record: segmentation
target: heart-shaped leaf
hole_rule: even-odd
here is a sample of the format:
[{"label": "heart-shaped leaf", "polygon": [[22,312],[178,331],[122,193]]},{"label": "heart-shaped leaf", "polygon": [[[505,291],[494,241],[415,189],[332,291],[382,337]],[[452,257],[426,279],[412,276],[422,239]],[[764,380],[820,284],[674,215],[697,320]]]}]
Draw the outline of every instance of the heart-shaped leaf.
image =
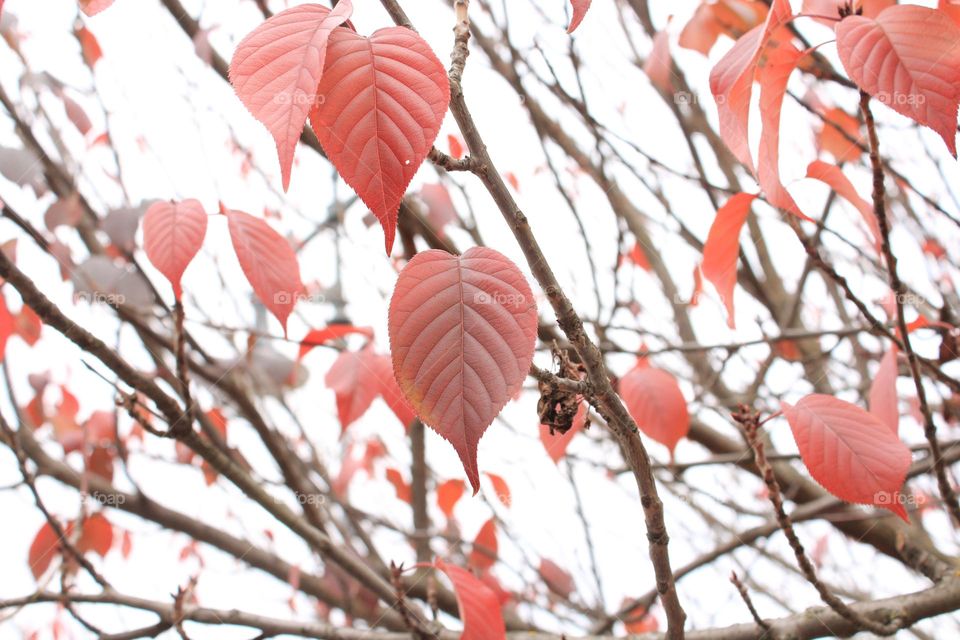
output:
[{"label": "heart-shaped leaf", "polygon": [[915,5],[895,5],[881,12],[875,19],[856,15],[845,18],[836,27],[838,55],[849,77],[863,90],[879,101],[905,116],[932,129],[942,137],[951,153],[957,157],[956,136],[958,109],[960,102],[960,29],[944,12]]},{"label": "heart-shaped leaf", "polygon": [[387,255],[392,251],[399,205],[407,187],[428,154],[438,134],[450,100],[449,82],[444,67],[425,41],[415,32],[402,26],[379,30],[367,38],[346,29],[335,30],[328,40],[328,62],[317,90],[318,99],[310,115],[310,121],[323,148],[344,180],[351,186],[380,221],[384,230]]},{"label": "heart-shaped leaf", "polygon": [[666,446],[672,454],[679,440],[686,436],[689,430],[690,422],[686,401],[674,376],[667,371],[644,365],[638,365],[620,380],[619,390],[629,412],[641,430],[652,439]]},{"label": "heart-shaped leaf", "polygon": [[911,452],[887,425],[871,414],[853,404],[823,394],[812,394],[803,398],[795,405],[782,403],[783,412],[790,425],[801,456],[812,477],[828,491],[842,500],[853,503],[872,504],[889,510],[906,520],[907,516],[899,494],[911,462]]},{"label": "heart-shaped leaf", "polygon": [[422,420],[452,444],[460,457],[475,494],[479,489],[479,473],[477,465],[477,446],[484,432],[508,401],[518,393],[532,361],[537,329],[536,303],[522,273],[508,258],[490,248],[474,247],[458,257],[439,250],[426,251],[415,256],[401,272],[390,304],[389,329],[395,376],[400,387]]},{"label": "heart-shaped leaf", "polygon": [[178,301],[182,296],[181,281],[183,273],[201,248],[207,229],[208,217],[199,201],[191,199],[180,202],[157,202],[150,206],[143,218],[144,249],[150,262],[171,282],[175,297]]},{"label": "heart-shaped leaf", "polygon": [[702,275],[714,285],[727,311],[729,328],[735,328],[734,300],[733,296],[737,279],[737,264],[739,253],[739,238],[742,228],[748,217],[755,194],[739,193],[731,197],[718,211],[710,230],[703,250]]},{"label": "heart-shaped leaf", "polygon": [[446,575],[453,583],[461,618],[464,624],[464,629],[460,640],[506,640],[506,629],[501,610],[500,600],[495,592],[470,572],[460,567],[448,564],[437,558],[434,563],[435,567]]},{"label": "heart-shaped leaf", "polygon": [[262,220],[242,211],[226,210],[231,241],[242,269],[254,292],[260,300],[278,319],[286,332],[287,320],[303,290],[298,261],[294,252],[287,240]]},{"label": "heart-shaped leaf", "polygon": [[288,188],[295,149],[310,111],[318,100],[318,89],[325,65],[328,39],[333,30],[348,20],[352,12],[351,0],[342,0],[333,11],[316,3],[299,5],[273,15],[242,40],[235,51],[229,70],[229,77],[238,97],[256,118],[265,125],[274,138],[279,156],[284,191]]}]

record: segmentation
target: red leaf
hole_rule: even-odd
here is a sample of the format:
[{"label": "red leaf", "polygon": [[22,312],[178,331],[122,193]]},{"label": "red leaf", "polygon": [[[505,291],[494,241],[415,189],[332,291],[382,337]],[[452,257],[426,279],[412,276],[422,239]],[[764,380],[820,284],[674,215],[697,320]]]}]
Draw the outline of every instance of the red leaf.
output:
[{"label": "red leaf", "polygon": [[156,202],[149,207],[143,218],[144,249],[150,261],[171,282],[176,300],[180,300],[182,294],[181,281],[184,272],[201,248],[207,229],[208,218],[201,203],[193,198],[179,202]]},{"label": "red leaf", "polygon": [[686,402],[675,377],[667,371],[648,366],[637,366],[620,380],[619,390],[629,412],[643,432],[656,441],[666,446],[672,454],[679,440],[688,434],[690,423]]},{"label": "red leaf", "polygon": [[498,498],[504,506],[510,508],[512,501],[511,492],[509,487],[505,480],[499,475],[487,472],[485,474],[489,479],[493,487]]},{"label": "red leaf", "polygon": [[328,40],[329,60],[317,89],[317,95],[322,96],[310,113],[310,121],[324,150],[343,178],[377,217],[384,229],[386,253],[390,255],[394,239],[398,209],[406,188],[429,152],[437,136],[449,103],[449,83],[444,67],[424,40],[412,30],[402,27],[380,29],[367,39],[345,28],[334,31]]},{"label": "red leaf", "polygon": [[315,347],[324,345],[334,340],[340,339],[352,334],[364,335],[368,338],[372,339],[374,334],[373,329],[369,327],[358,327],[346,324],[334,324],[323,328],[311,330],[300,342],[300,348],[298,356],[298,361],[300,360]]},{"label": "red leaf", "polygon": [[635,265],[649,272],[652,268],[645,252],[639,243],[636,243],[628,253],[621,257],[621,263],[623,258],[629,259]]},{"label": "red leaf", "polygon": [[367,411],[379,393],[379,387],[375,379],[371,380],[375,370],[374,361],[377,357],[371,345],[358,352],[343,351],[328,371],[325,380],[326,385],[335,392],[339,420],[341,424],[341,436],[347,428]]},{"label": "red leaf", "polygon": [[570,24],[566,33],[572,33],[579,27],[586,15],[591,5],[592,0],[570,0],[572,7],[573,13]]},{"label": "red leaf", "polygon": [[394,487],[396,492],[397,498],[409,504],[412,504],[412,489],[409,483],[406,482],[399,470],[389,467],[386,471],[386,478]]},{"label": "red leaf", "polygon": [[491,249],[476,246],[458,257],[437,249],[417,254],[401,272],[390,304],[389,329],[395,374],[400,387],[423,421],[452,444],[460,457],[475,494],[479,489],[477,446],[484,432],[508,401],[518,393],[532,361],[536,338],[537,322],[536,302],[523,274],[508,258]]},{"label": "red leaf", "polygon": [[465,489],[464,481],[457,479],[452,479],[444,482],[437,487],[437,504],[448,520],[453,518],[454,508],[464,493]]},{"label": "red leaf", "polygon": [[491,518],[483,524],[474,540],[468,562],[470,566],[482,572],[491,568],[496,562],[498,555],[498,544],[495,521]]},{"label": "red leaf", "polygon": [[790,425],[802,459],[815,480],[836,497],[851,503],[872,504],[889,510],[907,520],[906,512],[900,500],[900,491],[911,463],[911,452],[886,425],[873,415],[854,405],[828,395],[812,394],[803,398],[794,406],[782,402],[783,412]]},{"label": "red leaf", "polygon": [[86,64],[92,69],[103,56],[102,50],[97,39],[90,30],[83,26],[76,29],[75,34],[80,44],[82,56]]},{"label": "red leaf", "polygon": [[453,584],[464,629],[460,640],[506,640],[506,629],[500,606],[500,600],[495,592],[467,570],[448,564],[437,558],[433,564],[436,568],[446,574]]},{"label": "red leaf", "polygon": [[914,5],[896,5],[885,10],[875,19],[854,15],[844,19],[836,27],[838,54],[849,77],[864,91],[901,114],[931,128],[943,138],[952,155],[957,156],[956,145],[957,114],[960,103],[960,28],[943,12]]},{"label": "red leaf", "polygon": [[898,435],[899,427],[899,412],[896,382],[898,375],[897,348],[893,345],[883,357],[870,388],[869,397],[869,411],[884,424],[889,427],[894,435]]},{"label": "red leaf", "polygon": [[0,292],[0,362],[3,362],[7,342],[9,338],[16,330],[15,320],[8,307],[2,292]]},{"label": "red leaf", "polygon": [[566,571],[549,559],[541,559],[538,572],[546,585],[550,590],[564,598],[569,598],[575,589],[575,585],[574,580],[570,573]]},{"label": "red leaf", "polygon": [[464,151],[463,144],[457,136],[450,134],[449,133],[447,138],[450,155],[456,159],[461,159],[464,155]]},{"label": "red leaf", "polygon": [[39,317],[32,308],[24,304],[18,314],[14,317],[15,325],[14,329],[16,334],[22,338],[29,346],[35,345],[39,340],[42,330],[42,322]]},{"label": "red leaf", "polygon": [[31,572],[38,582],[42,575],[46,572],[54,558],[60,553],[60,539],[48,521],[44,523],[36,534],[30,546],[28,553],[28,562]]},{"label": "red leaf", "polygon": [[68,118],[82,135],[86,136],[92,128],[92,124],[83,107],[69,96],[64,94],[61,96],[64,103],[65,114]]},{"label": "red leaf", "polygon": [[114,0],[79,0],[81,10],[88,16],[93,16],[108,8],[113,4]]},{"label": "red leaf", "polygon": [[112,449],[102,446],[95,446],[86,460],[86,468],[88,472],[104,479],[108,482],[112,482],[114,473],[114,466]]},{"label": "red leaf", "polygon": [[106,555],[112,546],[113,538],[113,527],[103,514],[96,513],[84,520],[82,526],[80,536],[76,544],[76,549],[81,553],[94,552],[102,557]]},{"label": "red leaf", "polygon": [[132,535],[128,530],[124,530],[122,535],[121,550],[121,554],[124,559],[128,559],[132,551]]},{"label": "red leaf", "polygon": [[283,11],[271,17],[244,38],[236,48],[229,70],[229,77],[238,97],[254,116],[267,127],[276,142],[281,168],[283,187],[286,192],[289,185],[295,149],[311,109],[325,98],[318,88],[324,71],[329,39],[332,31],[348,20],[353,10],[351,0],[343,0],[332,10],[317,4],[304,4]]},{"label": "red leaf", "polygon": [[881,231],[875,213],[873,205],[861,197],[849,180],[839,167],[818,160],[813,162],[808,166],[807,177],[821,181],[828,185],[831,189],[851,203],[860,213],[868,227],[873,238],[875,249],[879,255],[882,240]]},{"label": "red leaf", "polygon": [[731,197],[718,211],[710,230],[703,250],[702,275],[713,284],[726,308],[728,316],[728,326],[735,329],[734,299],[733,295],[737,279],[737,262],[739,254],[739,238],[741,230],[748,217],[755,194],[739,193]]},{"label": "red leaf", "polygon": [[555,430],[553,434],[550,433],[551,429],[548,425],[540,425],[540,438],[549,457],[557,464],[561,458],[565,455],[566,450],[574,436],[584,428],[586,422],[587,412],[585,403],[581,403],[575,416],[571,428],[565,433],[561,433]]},{"label": "red leaf", "polygon": [[242,211],[228,210],[227,215],[231,240],[242,269],[255,294],[280,322],[286,332],[287,320],[303,290],[297,258],[288,242],[264,221]]}]

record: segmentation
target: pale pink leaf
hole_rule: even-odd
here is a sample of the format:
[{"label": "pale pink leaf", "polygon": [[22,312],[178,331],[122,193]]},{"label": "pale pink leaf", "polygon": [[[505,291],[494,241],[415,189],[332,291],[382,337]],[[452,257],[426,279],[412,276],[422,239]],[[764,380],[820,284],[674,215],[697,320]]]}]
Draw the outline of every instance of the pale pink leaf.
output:
[{"label": "pale pink leaf", "polygon": [[421,252],[409,262],[400,274],[390,305],[389,328],[394,369],[400,387],[423,421],[451,443],[460,457],[475,494],[479,489],[477,447],[482,435],[508,401],[518,393],[532,361],[537,332],[537,308],[530,287],[520,270],[505,256],[489,248],[475,247],[458,257],[439,250]]},{"label": "pale pink leaf", "polygon": [[341,426],[341,436],[348,427],[365,413],[379,394],[379,390],[375,373],[375,361],[377,357],[371,345],[357,352],[343,350],[325,376],[326,386],[335,392],[338,415]]},{"label": "pale pink leaf", "polygon": [[895,436],[899,431],[899,409],[896,382],[898,375],[897,346],[892,346],[882,358],[879,368],[872,381],[869,393],[869,411],[892,430]]},{"label": "pale pink leaf", "polygon": [[79,0],[79,4],[82,11],[88,16],[93,16],[108,8],[113,4],[114,0]]},{"label": "pale pink leaf", "polygon": [[848,201],[859,211],[873,238],[875,249],[879,255],[882,238],[880,229],[873,205],[861,197],[841,169],[835,165],[817,160],[808,165],[807,177],[821,181],[828,185],[834,191]]},{"label": "pale pink leaf", "polygon": [[960,28],[945,12],[914,5],[896,5],[881,12],[876,19],[855,15],[845,18],[836,27],[838,55],[849,77],[863,90],[879,101],[905,116],[933,130],[941,136],[952,154],[956,157],[957,114],[960,103]]},{"label": "pale pink leaf", "polygon": [[654,86],[662,92],[668,94],[673,91],[672,72],[672,61],[669,46],[669,34],[665,28],[654,36],[651,52],[644,65],[644,71]]},{"label": "pale pink leaf", "polygon": [[803,398],[795,405],[782,403],[783,412],[790,425],[801,456],[812,477],[834,496],[851,503],[870,504],[887,509],[907,520],[907,516],[899,494],[912,458],[910,451],[888,427],[875,416],[852,404],[827,395],[813,394]]},{"label": "pale pink leaf", "polygon": [[232,243],[241,267],[254,292],[267,309],[278,319],[286,332],[287,320],[303,290],[299,266],[296,255],[287,240],[262,220],[242,211],[227,210],[226,214]]},{"label": "pale pink leaf", "polygon": [[244,38],[236,48],[229,70],[229,77],[238,97],[256,118],[266,126],[275,140],[279,156],[284,190],[288,189],[295,149],[310,111],[319,100],[318,89],[324,69],[329,37],[334,29],[348,20],[352,12],[352,0],[341,0],[333,11],[317,4],[303,4],[283,11],[271,17]]},{"label": "pale pink leaf", "polygon": [[142,224],[144,241],[144,249],[150,262],[171,282],[175,297],[178,301],[182,295],[181,282],[183,273],[201,248],[207,229],[208,217],[199,201],[191,199],[178,202],[158,202],[151,205],[144,216]]}]

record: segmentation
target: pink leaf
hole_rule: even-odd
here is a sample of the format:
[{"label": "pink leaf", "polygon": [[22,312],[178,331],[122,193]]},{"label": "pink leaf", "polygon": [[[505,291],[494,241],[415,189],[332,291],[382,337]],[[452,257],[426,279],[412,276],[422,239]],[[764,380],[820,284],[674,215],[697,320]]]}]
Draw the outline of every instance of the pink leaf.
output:
[{"label": "pink leaf", "polygon": [[679,440],[686,436],[689,430],[690,422],[686,401],[674,376],[667,371],[648,366],[639,365],[620,379],[619,390],[629,412],[641,430],[652,439],[666,446],[672,454]]},{"label": "pink leaf", "polygon": [[669,45],[669,34],[665,28],[654,36],[652,50],[644,66],[644,71],[654,86],[662,92],[668,94],[673,91],[671,60]]},{"label": "pink leaf", "polygon": [[903,518],[908,519],[899,494],[911,462],[911,452],[886,425],[873,415],[854,405],[828,395],[812,394],[803,398],[794,406],[782,402],[783,412],[790,425],[802,459],[815,480],[836,497],[851,503],[871,504],[887,509]]},{"label": "pink leaf", "polygon": [[914,5],[896,5],[885,10],[875,19],[855,15],[844,19],[836,27],[838,54],[849,77],[864,91],[901,114],[931,128],[942,137],[951,153],[956,157],[956,135],[958,108],[960,104],[960,29],[945,12]]},{"label": "pink leaf", "polygon": [[461,498],[465,490],[464,481],[457,479],[451,479],[440,484],[437,488],[437,504],[448,520],[453,518],[454,510],[457,503]]},{"label": "pink leaf", "polygon": [[949,16],[960,27],[960,0],[939,0],[938,5],[938,10]]},{"label": "pink leaf", "polygon": [[0,291],[0,362],[3,362],[6,345],[11,335],[15,334],[16,328],[16,322],[14,317],[8,307],[5,298]]},{"label": "pink leaf", "polygon": [[475,247],[458,257],[439,250],[426,251],[415,256],[401,272],[390,304],[389,329],[395,374],[400,387],[423,421],[451,443],[460,457],[475,494],[479,489],[479,473],[477,465],[477,446],[484,432],[508,401],[518,393],[532,361],[536,338],[537,322],[536,302],[522,273],[509,259],[492,249]]},{"label": "pink leaf", "polygon": [[241,211],[227,210],[226,214],[232,243],[241,267],[255,294],[280,322],[286,332],[287,320],[303,290],[297,258],[289,243],[263,220]]},{"label": "pink leaf", "polygon": [[506,640],[506,628],[503,619],[498,596],[493,590],[467,570],[448,564],[437,558],[433,565],[445,574],[453,583],[461,618],[464,624],[464,629],[460,640]]},{"label": "pink leaf", "polygon": [[770,11],[763,25],[758,25],[739,38],[732,49],[715,65],[710,74],[710,88],[717,101],[720,120],[720,133],[724,141],[738,160],[755,173],[754,164],[749,147],[748,134],[749,111],[756,64],[767,41],[776,28],[788,21],[793,16],[788,0],[774,0]]},{"label": "pink leaf", "polygon": [[891,346],[880,362],[880,366],[871,384],[869,395],[869,411],[884,424],[889,427],[894,435],[898,435],[899,427],[899,410],[896,383],[898,375],[897,350],[896,346]]},{"label": "pink leaf", "polygon": [[713,284],[727,310],[729,328],[735,328],[734,300],[733,296],[737,278],[737,263],[739,252],[739,238],[741,230],[748,217],[752,203],[756,196],[751,194],[739,193],[730,198],[718,211],[707,238],[703,251],[702,275]]},{"label": "pink leaf", "polygon": [[367,411],[380,392],[374,377],[374,362],[377,357],[371,345],[358,352],[343,351],[328,371],[325,380],[326,385],[335,392],[339,420],[341,424],[341,434]]},{"label": "pink leaf", "polygon": [[579,27],[586,15],[591,5],[592,0],[570,0],[572,7],[573,13],[570,24],[566,33],[572,33]]},{"label": "pink leaf", "polygon": [[235,51],[229,70],[229,77],[238,97],[256,118],[266,126],[274,138],[279,155],[284,191],[288,188],[295,149],[310,111],[322,98],[318,88],[324,70],[329,38],[334,29],[348,20],[352,12],[352,0],[342,0],[333,11],[317,4],[299,5],[272,16],[242,40]]},{"label": "pink leaf", "polygon": [[108,8],[113,4],[114,0],[79,0],[81,10],[88,16],[93,16]]},{"label": "pink leaf", "polygon": [[546,585],[551,591],[564,598],[569,598],[573,592],[575,587],[574,579],[571,574],[549,559],[541,559],[540,566],[538,572]]},{"label": "pink leaf", "polygon": [[760,99],[759,108],[761,116],[762,128],[758,158],[757,177],[767,200],[770,204],[805,219],[810,220],[800,210],[793,198],[782,184],[779,172],[779,153],[781,108],[790,76],[805,53],[800,51],[789,42],[790,33],[785,29],[779,29],[772,35],[757,62],[756,76],[760,86]]},{"label": "pink leaf", "polygon": [[509,486],[503,478],[499,475],[491,473],[484,474],[488,477],[493,487],[498,498],[504,506],[508,508],[511,506],[512,502],[511,492]]},{"label": "pink leaf", "polygon": [[171,283],[176,300],[180,300],[182,294],[181,281],[183,273],[201,248],[207,229],[208,217],[199,201],[191,199],[180,202],[157,202],[149,207],[143,219],[144,249],[150,261]]},{"label": "pink leaf", "polygon": [[343,178],[377,217],[384,229],[387,255],[391,252],[395,234],[398,209],[405,190],[429,152],[439,131],[450,100],[449,83],[444,67],[424,40],[412,30],[400,26],[378,30],[368,39],[346,29],[335,30],[330,36],[328,47],[330,59],[317,89],[319,99],[310,114],[310,121],[324,150]]},{"label": "pink leaf", "polygon": [[860,197],[850,181],[838,166],[817,160],[808,165],[807,177],[821,181],[828,185],[834,191],[853,205],[860,213],[867,225],[873,238],[876,251],[879,255],[882,238],[878,221],[876,217],[873,205]]}]

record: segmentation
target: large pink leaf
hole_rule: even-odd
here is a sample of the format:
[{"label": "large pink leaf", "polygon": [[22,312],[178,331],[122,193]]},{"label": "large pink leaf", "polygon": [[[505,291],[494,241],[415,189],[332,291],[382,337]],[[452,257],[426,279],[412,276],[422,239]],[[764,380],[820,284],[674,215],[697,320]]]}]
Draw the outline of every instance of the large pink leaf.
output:
[{"label": "large pink leaf", "polygon": [[880,362],[880,366],[871,384],[869,395],[869,411],[884,424],[888,426],[895,436],[899,431],[899,410],[896,383],[898,373],[897,350],[896,346],[891,346]]},{"label": "large pink leaf", "polygon": [[570,0],[573,12],[570,24],[566,33],[572,33],[579,27],[586,15],[591,5],[592,0]]},{"label": "large pink leaf", "polygon": [[875,248],[879,255],[882,238],[878,221],[872,204],[861,197],[841,169],[835,165],[817,160],[808,165],[807,177],[824,182],[834,191],[853,205],[860,213],[867,225],[873,238]]},{"label": "large pink leaf", "polygon": [[652,439],[666,446],[672,454],[679,440],[686,436],[689,430],[690,420],[686,402],[675,377],[667,371],[641,364],[628,373],[620,380],[619,390],[629,412],[641,430]]},{"label": "large pink leaf", "polygon": [[429,152],[438,133],[450,100],[449,83],[444,67],[424,40],[412,30],[400,26],[379,30],[367,39],[347,29],[337,29],[329,36],[329,60],[317,90],[319,98],[310,115],[312,125],[323,148],[343,178],[377,217],[384,229],[387,255],[391,252],[395,233],[398,209],[405,190]]},{"label": "large pink leaf", "polygon": [[237,95],[254,116],[265,125],[274,138],[279,155],[284,191],[288,188],[295,149],[310,111],[319,100],[318,89],[324,69],[329,36],[334,29],[348,20],[352,12],[352,0],[342,0],[333,11],[317,4],[299,5],[272,16],[242,40],[235,51],[229,70],[229,77]]},{"label": "large pink leaf", "polygon": [[149,207],[142,221],[144,249],[149,260],[171,282],[176,300],[180,299],[182,294],[181,283],[182,275],[201,247],[206,234],[208,218],[201,203],[193,198],[179,202],[157,202]]},{"label": "large pink leaf", "polygon": [[733,296],[737,278],[737,264],[739,252],[739,238],[741,230],[748,217],[752,203],[756,196],[752,194],[738,193],[733,196],[719,209],[709,232],[703,251],[702,275],[714,285],[727,311],[729,328],[735,328],[734,300]]},{"label": "large pink leaf", "polygon": [[717,101],[721,136],[736,158],[755,173],[753,158],[749,149],[748,132],[750,103],[757,61],[771,34],[793,16],[788,0],[774,0],[764,24],[756,26],[738,39],[734,46],[713,68],[710,75],[710,88]]},{"label": "large pink leaf", "polygon": [[960,102],[960,29],[945,12],[914,5],[896,5],[885,10],[875,19],[855,15],[844,19],[836,27],[838,54],[849,77],[864,91],[901,114],[931,128],[942,137],[951,153],[956,157],[956,135],[958,106]]},{"label": "large pink leaf", "polygon": [[537,316],[536,303],[524,276],[508,258],[489,248],[475,247],[458,257],[439,250],[426,251],[415,256],[401,272],[390,304],[389,329],[395,375],[400,387],[423,421],[451,443],[460,457],[475,494],[479,489],[477,449],[480,438],[507,402],[519,392],[532,360],[536,340]]},{"label": "large pink leaf", "polygon": [[888,427],[872,414],[852,404],[827,395],[813,394],[803,398],[795,405],[782,403],[783,412],[790,425],[802,459],[815,480],[836,497],[851,503],[872,504],[889,510],[903,518],[908,519],[899,494],[911,462],[911,452]]},{"label": "large pink leaf", "polygon": [[376,361],[377,357],[371,344],[358,352],[343,351],[328,371],[325,378],[326,385],[335,392],[336,402],[342,435],[348,427],[365,413],[379,394],[379,386],[376,374]]},{"label": "large pink leaf", "polygon": [[464,628],[460,640],[506,640],[506,630],[501,611],[499,598],[495,592],[470,572],[460,567],[448,564],[437,558],[433,564],[436,568],[446,574],[453,584]]},{"label": "large pink leaf", "polygon": [[299,267],[296,256],[288,242],[264,221],[244,212],[227,209],[228,226],[232,243],[242,269],[254,292],[260,300],[278,319],[286,332],[287,320],[303,291]]}]

